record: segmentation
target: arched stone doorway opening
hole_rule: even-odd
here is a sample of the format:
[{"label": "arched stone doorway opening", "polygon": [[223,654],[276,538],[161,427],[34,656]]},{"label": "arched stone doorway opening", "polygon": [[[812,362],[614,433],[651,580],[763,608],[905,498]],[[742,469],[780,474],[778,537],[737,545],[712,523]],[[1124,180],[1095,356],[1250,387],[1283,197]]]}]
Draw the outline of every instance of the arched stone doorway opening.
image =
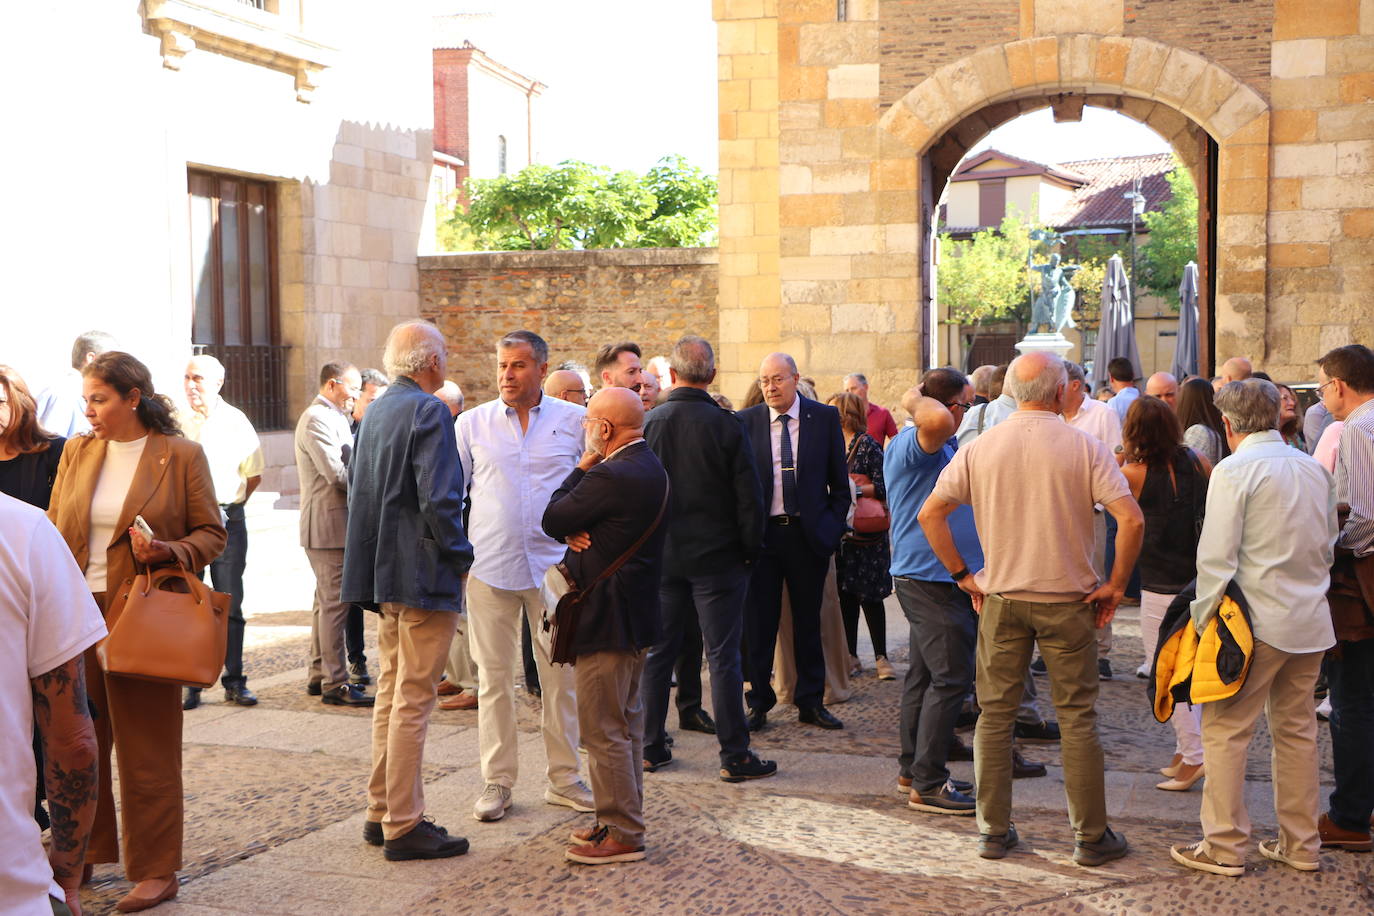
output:
[{"label": "arched stone doorway opening", "polygon": [[912,88],[883,114],[879,125],[917,154],[917,247],[923,359],[931,361],[932,295],[930,251],[936,204],[949,177],[966,152],[996,126],[1027,112],[1051,106],[1070,114],[1085,105],[1112,109],[1150,126],[1167,139],[1192,174],[1199,191],[1199,254],[1203,350],[1200,371],[1209,372],[1216,352],[1253,352],[1263,348],[1269,115],[1265,100],[1221,67],[1197,54],[1144,38],[1076,34],[1039,37],[990,47],[943,67]]}]

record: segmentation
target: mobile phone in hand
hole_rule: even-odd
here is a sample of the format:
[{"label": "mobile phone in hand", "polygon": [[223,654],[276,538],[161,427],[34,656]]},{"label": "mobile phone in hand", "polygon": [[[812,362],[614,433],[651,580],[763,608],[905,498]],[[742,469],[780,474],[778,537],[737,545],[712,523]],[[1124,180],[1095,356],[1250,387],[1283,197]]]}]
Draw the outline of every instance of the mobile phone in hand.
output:
[{"label": "mobile phone in hand", "polygon": [[154,540],[154,534],[151,528],[141,514],[135,516],[133,527],[142,533],[150,542]]}]

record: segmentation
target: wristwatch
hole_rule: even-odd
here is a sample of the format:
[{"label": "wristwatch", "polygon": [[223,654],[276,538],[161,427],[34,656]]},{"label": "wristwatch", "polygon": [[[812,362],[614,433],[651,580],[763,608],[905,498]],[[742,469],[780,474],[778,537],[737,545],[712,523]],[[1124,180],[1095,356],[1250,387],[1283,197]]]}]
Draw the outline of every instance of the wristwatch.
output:
[{"label": "wristwatch", "polygon": [[953,581],[958,582],[972,574],[966,565],[959,570],[950,574]]}]

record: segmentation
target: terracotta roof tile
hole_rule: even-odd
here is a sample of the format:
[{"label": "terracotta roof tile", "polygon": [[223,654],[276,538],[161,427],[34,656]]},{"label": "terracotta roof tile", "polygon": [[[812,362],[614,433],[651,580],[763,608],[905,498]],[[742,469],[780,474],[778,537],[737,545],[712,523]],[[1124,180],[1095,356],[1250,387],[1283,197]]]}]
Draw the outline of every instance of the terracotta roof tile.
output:
[{"label": "terracotta roof tile", "polygon": [[1141,191],[1145,198],[1147,212],[1156,211],[1172,196],[1165,175],[1174,168],[1174,160],[1170,152],[1140,156],[1108,158],[1061,163],[1060,168],[1084,177],[1088,183],[1074,192],[1069,202],[1046,221],[1057,228],[1096,227],[1117,225],[1129,226],[1131,219],[1131,202],[1122,196],[1131,190],[1136,177],[1142,178]]}]

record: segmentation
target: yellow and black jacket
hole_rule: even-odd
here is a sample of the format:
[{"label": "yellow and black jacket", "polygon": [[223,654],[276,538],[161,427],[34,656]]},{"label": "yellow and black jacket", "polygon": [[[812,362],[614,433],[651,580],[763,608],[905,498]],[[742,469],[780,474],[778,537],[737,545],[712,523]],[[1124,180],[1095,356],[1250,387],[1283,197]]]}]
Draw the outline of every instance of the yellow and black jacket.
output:
[{"label": "yellow and black jacket", "polygon": [[1204,703],[1231,697],[1241,689],[1252,659],[1254,642],[1248,603],[1235,582],[1228,584],[1219,607],[1209,620],[1200,636],[1192,623],[1190,606],[1195,596],[1195,580],[1172,601],[1161,624],[1159,642],[1155,650],[1151,678],[1147,689],[1156,719],[1161,723],[1169,720],[1177,702]]}]

